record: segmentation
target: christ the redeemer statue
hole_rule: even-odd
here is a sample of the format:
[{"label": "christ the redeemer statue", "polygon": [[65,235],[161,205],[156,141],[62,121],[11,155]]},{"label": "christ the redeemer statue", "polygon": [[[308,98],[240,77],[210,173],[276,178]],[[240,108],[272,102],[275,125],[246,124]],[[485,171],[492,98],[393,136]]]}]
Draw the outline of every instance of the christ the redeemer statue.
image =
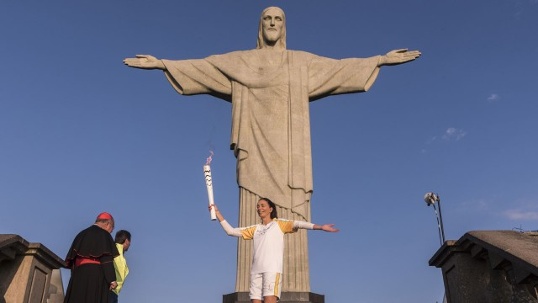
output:
[{"label": "christ the redeemer statue", "polygon": [[[256,49],[211,56],[203,59],[181,60],[161,60],[149,55],[138,55],[134,58],[126,58],[123,63],[134,68],[163,70],[170,84],[182,95],[208,94],[232,103],[231,147],[237,159],[237,180],[240,191],[239,206],[239,227],[257,224],[256,205],[261,196],[269,198],[277,204],[279,217],[295,220],[310,220],[310,204],[313,188],[309,102],[332,95],[367,91],[375,81],[381,66],[402,64],[414,60],[420,56],[420,52],[403,49],[390,51],[386,54],[367,58],[351,58],[338,60],[319,56],[307,52],[286,50],[286,19],[283,11],[276,7],[268,7],[261,15]],[[286,247],[283,278],[283,292],[310,292],[307,241],[307,234],[303,231],[286,238]],[[239,239],[238,248],[236,292],[248,292],[251,257],[251,244]]]}]

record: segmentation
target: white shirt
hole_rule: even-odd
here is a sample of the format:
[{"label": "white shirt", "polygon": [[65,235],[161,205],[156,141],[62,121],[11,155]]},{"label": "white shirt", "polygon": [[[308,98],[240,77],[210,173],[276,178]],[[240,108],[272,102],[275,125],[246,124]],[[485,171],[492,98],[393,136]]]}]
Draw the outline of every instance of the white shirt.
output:
[{"label": "white shirt", "polygon": [[266,225],[259,224],[241,228],[233,228],[226,220],[220,221],[221,225],[227,234],[231,236],[241,237],[246,240],[254,240],[253,247],[253,260],[251,270],[251,274],[269,272],[273,272],[282,273],[283,263],[284,241],[283,234],[296,232],[299,228],[306,229],[313,229],[314,224],[302,221],[293,221],[276,218]]}]

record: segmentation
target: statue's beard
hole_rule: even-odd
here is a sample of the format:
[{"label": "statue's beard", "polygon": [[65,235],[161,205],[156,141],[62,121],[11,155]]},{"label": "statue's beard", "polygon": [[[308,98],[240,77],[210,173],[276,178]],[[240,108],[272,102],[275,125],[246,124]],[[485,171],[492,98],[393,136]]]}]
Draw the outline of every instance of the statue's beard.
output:
[{"label": "statue's beard", "polygon": [[264,39],[267,45],[275,45],[278,41],[280,38],[280,32],[277,30],[265,30],[264,35]]}]

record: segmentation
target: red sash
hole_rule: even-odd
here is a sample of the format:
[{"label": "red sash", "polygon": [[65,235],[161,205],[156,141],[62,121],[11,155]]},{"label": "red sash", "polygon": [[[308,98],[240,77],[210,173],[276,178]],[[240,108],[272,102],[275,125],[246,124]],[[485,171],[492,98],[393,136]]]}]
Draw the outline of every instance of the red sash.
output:
[{"label": "red sash", "polygon": [[100,259],[93,258],[89,258],[77,256],[75,260],[75,265],[76,267],[80,266],[84,264],[100,264],[102,263],[98,260]]}]

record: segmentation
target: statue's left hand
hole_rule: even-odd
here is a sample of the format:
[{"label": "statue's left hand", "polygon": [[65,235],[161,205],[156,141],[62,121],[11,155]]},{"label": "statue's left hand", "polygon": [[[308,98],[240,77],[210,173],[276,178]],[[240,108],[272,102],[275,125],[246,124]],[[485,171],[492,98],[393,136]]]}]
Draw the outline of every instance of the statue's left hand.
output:
[{"label": "statue's left hand", "polygon": [[149,55],[136,55],[136,58],[127,58],[123,60],[124,64],[130,67],[138,68],[143,69],[159,69],[164,70],[165,68],[164,64],[160,60],[153,56]]},{"label": "statue's left hand", "polygon": [[382,58],[379,65],[395,65],[405,63],[416,59],[421,56],[421,52],[417,50],[409,51],[406,49],[396,49],[398,50],[393,50],[389,52],[384,56]]}]

